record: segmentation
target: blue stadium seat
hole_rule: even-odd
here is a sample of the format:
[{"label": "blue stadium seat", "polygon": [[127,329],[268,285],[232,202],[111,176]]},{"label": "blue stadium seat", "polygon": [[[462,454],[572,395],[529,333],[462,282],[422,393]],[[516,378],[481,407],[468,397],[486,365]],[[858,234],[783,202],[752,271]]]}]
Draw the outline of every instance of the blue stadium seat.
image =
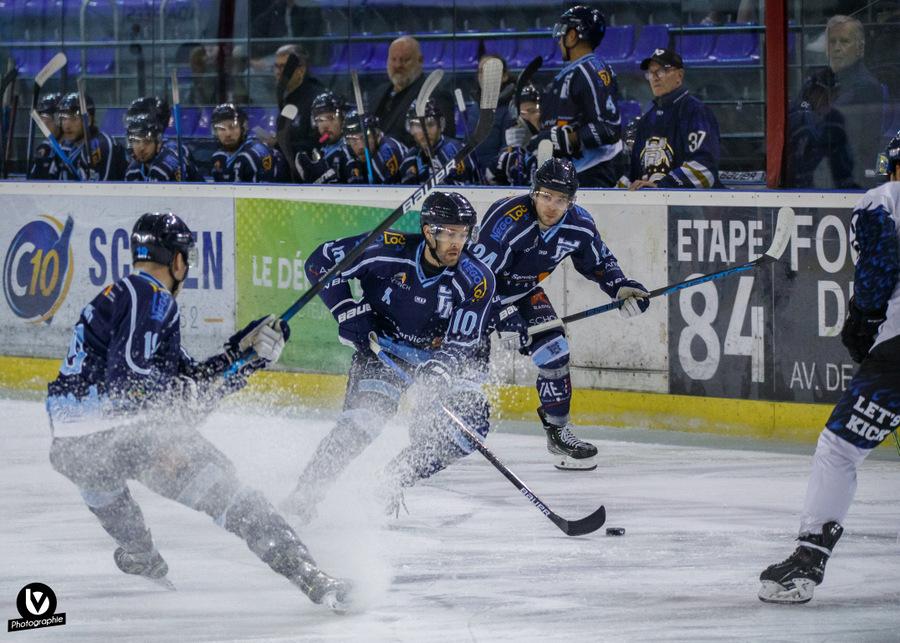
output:
[{"label": "blue stadium seat", "polygon": [[515,60],[510,66],[518,68],[525,67],[535,56],[540,55],[544,58],[543,67],[547,68],[558,67],[562,65],[562,54],[559,48],[558,42],[554,40],[549,34],[545,34],[540,37],[520,39],[517,47]]},{"label": "blue stadium seat", "polygon": [[473,39],[455,39],[449,42],[447,47],[445,47],[445,52],[453,51],[453,65],[454,69],[469,70],[477,69],[478,63],[478,52],[481,40],[477,38]]},{"label": "blue stadium seat", "polygon": [[99,121],[99,126],[101,131],[111,136],[118,137],[125,137],[124,116],[127,110],[126,108],[107,108],[101,111],[103,112]]},{"label": "blue stadium seat", "polygon": [[362,68],[366,71],[379,72],[384,72],[387,66],[388,53],[390,42],[386,41],[374,42],[371,55],[366,65]]},{"label": "blue stadium seat", "polygon": [[28,48],[30,49],[12,50],[10,53],[19,71],[19,76],[32,77],[39,72],[44,63],[42,61],[43,53],[41,49],[35,48]]},{"label": "blue stadium seat", "polygon": [[444,55],[446,41],[442,40],[425,40],[420,42],[423,59],[423,65],[425,70],[432,70],[438,68],[444,68],[447,62]]},{"label": "blue stadium seat", "polygon": [[633,25],[615,26],[607,28],[604,37],[597,50],[597,53],[600,59],[611,64],[620,63],[624,62],[630,59],[634,49],[634,35],[635,29]]},{"label": "blue stadium seat", "polygon": [[[206,108],[187,107],[181,109],[181,128],[183,136],[207,137],[211,136],[210,124],[211,108]],[[174,136],[176,131],[174,126],[167,129],[167,133]],[[205,112],[205,126],[201,127],[200,122],[203,115],[201,112]]]},{"label": "blue stadium seat", "polygon": [[642,107],[640,102],[635,100],[626,100],[620,102],[618,106],[623,127],[636,118],[641,116],[643,113]]},{"label": "blue stadium seat", "polygon": [[350,68],[355,69],[363,69],[370,64],[374,51],[374,47],[372,42],[364,41],[351,41],[349,45],[348,60]]},{"label": "blue stadium seat", "polygon": [[667,48],[669,45],[669,25],[659,24],[661,25],[646,25],[642,27],[638,36],[630,63],[635,67],[639,66],[644,59],[650,56],[655,49],[662,48]]},{"label": "blue stadium seat", "polygon": [[486,53],[492,53],[501,56],[510,66],[515,59],[518,46],[518,40],[511,38],[506,39],[496,40],[486,42]]},{"label": "blue stadium seat", "polygon": [[760,61],[759,46],[761,34],[748,32],[739,32],[737,33],[720,33],[717,38],[715,46],[712,52],[712,57],[718,64],[751,64]]},{"label": "blue stadium seat", "polygon": [[[716,45],[717,38],[715,34],[707,33],[696,34],[688,33],[677,35],[675,39],[675,49],[681,56],[686,67],[702,65],[707,65],[715,63],[713,56],[713,51]],[[699,25],[685,25],[688,26],[701,26]]]}]

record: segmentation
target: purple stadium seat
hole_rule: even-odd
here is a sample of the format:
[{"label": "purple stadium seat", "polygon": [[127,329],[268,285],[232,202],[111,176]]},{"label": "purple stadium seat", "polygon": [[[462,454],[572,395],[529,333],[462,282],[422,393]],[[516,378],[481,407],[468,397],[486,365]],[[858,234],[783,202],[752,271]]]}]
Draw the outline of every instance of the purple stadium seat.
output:
[{"label": "purple stadium seat", "polygon": [[[210,123],[211,110],[208,108],[183,108],[181,111],[181,128],[183,136],[187,136],[206,137],[211,136]],[[205,110],[205,127],[200,127],[201,115]],[[167,129],[167,134],[175,135],[176,130],[173,126]]]},{"label": "purple stadium seat", "polygon": [[126,112],[126,108],[107,108],[102,111],[102,115],[100,119],[99,124],[101,131],[111,136],[118,137],[125,137],[124,116]]},{"label": "purple stadium seat", "polygon": [[681,56],[686,66],[708,65],[716,62],[712,56],[717,40],[716,35],[707,33],[697,34],[678,34],[675,39],[675,49]]},{"label": "purple stadium seat", "polygon": [[631,64],[635,67],[639,66],[644,59],[650,56],[655,49],[662,48],[667,48],[669,45],[669,25],[646,25],[641,28],[631,59]]},{"label": "purple stadium seat", "polygon": [[372,53],[367,63],[363,69],[366,71],[378,71],[382,72],[386,69],[390,42],[385,41],[383,42],[377,42],[373,43]]},{"label": "purple stadium seat", "polygon": [[491,41],[486,41],[486,53],[492,53],[501,56],[510,66],[515,59],[518,46],[518,40],[511,38]]},{"label": "purple stadium seat", "polygon": [[19,76],[29,77],[33,76],[39,72],[42,66],[42,49],[30,48],[29,49],[13,50],[10,53],[19,71]]},{"label": "purple stadium seat", "polygon": [[440,40],[424,40],[420,42],[423,59],[423,65],[425,70],[432,70],[438,68],[444,68],[450,62],[445,60],[445,49],[446,41]]},{"label": "purple stadium seat", "polygon": [[109,47],[101,48],[89,48],[87,51],[87,72],[90,74],[108,74],[114,72],[115,68],[115,48]]},{"label": "purple stadium seat", "polygon": [[639,101],[633,100],[624,100],[618,104],[621,120],[623,126],[627,125],[629,122],[642,115],[642,107]]},{"label": "purple stadium seat", "polygon": [[634,25],[628,25],[626,26],[615,26],[607,28],[604,37],[597,50],[597,53],[600,59],[609,63],[620,63],[628,60],[631,56],[634,49]]},{"label": "purple stadium seat", "polygon": [[480,39],[455,39],[449,42],[444,52],[452,52],[453,56],[453,65],[455,69],[476,69],[478,65],[478,52],[480,44]]},{"label": "purple stadium seat", "polygon": [[740,32],[738,33],[722,33],[718,35],[712,56],[717,63],[729,64],[750,64],[760,61],[759,49],[760,33]]},{"label": "purple stadium seat", "polygon": [[328,57],[328,61],[324,66],[318,67],[314,67],[314,71],[321,74],[332,74],[346,72],[348,65],[348,54],[349,46],[346,40],[332,42]]},{"label": "purple stadium seat", "polygon": [[351,41],[349,45],[348,60],[350,67],[354,69],[364,69],[369,64],[374,52],[374,47],[372,42],[364,41]]},{"label": "purple stadium seat", "polygon": [[517,46],[515,61],[509,66],[520,68],[525,67],[536,55],[540,55],[544,58],[543,67],[557,67],[562,65],[562,55],[557,42],[553,40],[549,33],[540,37],[520,39]]}]

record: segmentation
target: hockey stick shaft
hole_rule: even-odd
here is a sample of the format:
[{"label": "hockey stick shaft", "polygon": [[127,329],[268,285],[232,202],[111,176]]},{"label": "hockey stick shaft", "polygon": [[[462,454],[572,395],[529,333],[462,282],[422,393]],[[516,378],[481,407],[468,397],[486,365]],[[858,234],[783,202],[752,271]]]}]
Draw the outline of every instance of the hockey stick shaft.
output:
[{"label": "hockey stick shaft", "polygon": [[[32,98],[32,112],[36,111],[43,86],[48,79],[66,65],[67,61],[66,55],[62,51],[53,57],[41,70],[35,77],[34,82]],[[35,124],[32,118],[29,125],[26,154],[26,173],[30,170],[32,159],[34,139],[34,130]]]},{"label": "hockey stick shaft", "polygon": [[11,112],[8,124],[7,142],[4,149],[3,168],[3,180],[9,177],[11,154],[14,143],[15,126],[18,110],[18,94],[14,94],[12,100]]},{"label": "hockey stick shaft", "polygon": [[[795,228],[794,213],[790,207],[781,207],[778,212],[775,230],[769,249],[762,255],[756,259],[742,264],[661,287],[650,291],[648,299],[673,293],[688,288],[754,269],[760,266],[775,262],[780,258],[790,241],[791,236]],[[613,310],[619,309],[624,304],[624,300],[615,300],[607,304],[562,317],[561,321],[566,324]],[[529,327],[528,334],[532,336],[559,326],[559,319]]]},{"label": "hockey stick shaft", "polygon": [[[279,318],[287,322],[311,301],[328,284],[356,261],[366,248],[407,212],[411,210],[445,178],[449,175],[459,161],[465,158],[488,134],[493,124],[499,94],[500,78],[500,64],[497,60],[497,68],[490,73],[491,83],[488,91],[483,92],[479,118],[473,137],[458,153],[436,172],[430,173],[428,179],[422,184],[340,261],[294,302]],[[224,374],[227,378],[237,371],[256,355],[250,350],[233,363]]]},{"label": "hockey stick shaft", "polygon": [[[470,428],[451,410],[444,404],[440,402],[440,407],[444,412],[462,432],[471,444],[525,496],[529,501],[536,508],[567,535],[584,535],[595,531],[601,527],[605,521],[605,507],[601,506],[598,510],[584,519],[576,521],[569,521],[557,515],[514,473],[496,457],[490,449],[484,445],[481,437]],[[371,350],[375,353],[379,360],[391,369],[402,381],[408,385],[412,383],[412,377],[388,355],[381,348],[377,335],[373,331],[369,336]]]},{"label": "hockey stick shaft", "polygon": [[91,149],[90,126],[90,117],[87,109],[87,105],[84,76],[77,80],[77,85],[79,96],[79,106],[81,113],[83,132],[83,155],[85,166],[86,180],[90,180],[91,176]]},{"label": "hockey stick shaft", "polygon": [[171,76],[173,107],[173,115],[176,134],[177,154],[179,171],[178,174],[178,182],[183,181],[185,177],[184,155],[182,147],[181,107],[180,102],[180,94],[177,73],[177,69],[172,69]]},{"label": "hockey stick shaft", "polygon": [[32,123],[38,126],[43,135],[50,144],[53,151],[62,162],[66,165],[68,169],[77,180],[82,180],[80,176],[69,158],[61,147],[56,139],[41,119],[36,110],[32,110],[31,115]]},{"label": "hockey stick shaft", "polygon": [[368,183],[373,185],[374,179],[371,156],[369,149],[368,133],[364,124],[364,108],[365,108],[357,72],[355,69],[351,71],[351,78],[357,109],[360,130],[363,138],[363,144],[367,170]]},{"label": "hockey stick shaft", "polygon": [[294,153],[290,138],[290,127],[298,113],[298,108],[292,104],[286,104],[282,109],[276,122],[276,139],[279,147],[287,162],[290,175],[292,181],[297,182],[297,172],[294,161]]}]

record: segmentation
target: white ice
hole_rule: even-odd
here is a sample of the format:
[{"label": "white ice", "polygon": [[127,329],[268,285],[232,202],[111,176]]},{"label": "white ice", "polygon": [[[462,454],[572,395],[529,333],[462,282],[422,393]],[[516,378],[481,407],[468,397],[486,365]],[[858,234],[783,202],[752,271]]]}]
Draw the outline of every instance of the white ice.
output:
[{"label": "white ice", "polygon": [[[356,581],[364,609],[341,617],[315,605],[253,556],[242,542],[201,515],[131,483],[178,590],[172,593],[118,571],[112,561],[113,544],[83,505],[73,485],[51,469],[47,457],[49,440],[42,405],[34,401],[1,401],[0,468],[0,619],[18,618],[14,598],[25,583],[39,580],[54,589],[68,625],[10,635],[24,639],[197,641],[214,640],[464,641],[533,640],[834,640],[897,641],[900,637],[900,507],[900,463],[891,452],[875,454],[860,469],[858,495],[845,524],[846,530],[812,603],[804,606],[767,606],[756,599],[758,572],[792,552],[813,444],[801,448],[761,447],[707,437],[645,431],[586,428],[580,433],[599,442],[601,467],[593,472],[558,472],[550,466],[537,424],[505,423],[486,444],[558,514],[578,519],[605,503],[609,526],[626,527],[626,536],[567,537],[533,507],[478,453],[406,493],[409,514],[393,520],[381,517],[369,491],[373,474],[404,441],[403,425],[391,426],[324,499],[318,520],[296,528],[324,569]],[[277,503],[286,493],[322,435],[330,428],[330,417],[306,412],[268,414],[239,409],[213,415],[200,430],[234,461],[245,484],[255,486]]]}]

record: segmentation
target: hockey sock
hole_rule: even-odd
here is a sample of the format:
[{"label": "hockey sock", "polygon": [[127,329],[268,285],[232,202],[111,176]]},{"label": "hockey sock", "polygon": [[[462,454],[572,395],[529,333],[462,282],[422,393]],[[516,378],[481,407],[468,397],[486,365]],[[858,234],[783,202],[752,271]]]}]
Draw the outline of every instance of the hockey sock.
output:
[{"label": "hockey sock", "polygon": [[569,366],[569,348],[566,338],[560,334],[546,341],[532,351],[532,359],[539,371],[536,383],[537,392],[548,421],[557,426],[564,426],[568,423],[572,396]]},{"label": "hockey sock", "polygon": [[153,546],[149,531],[146,527],[140,507],[132,497],[128,488],[113,492],[81,489],[81,494],[91,512],[95,515],[106,532],[125,550],[130,552],[151,551]]}]

